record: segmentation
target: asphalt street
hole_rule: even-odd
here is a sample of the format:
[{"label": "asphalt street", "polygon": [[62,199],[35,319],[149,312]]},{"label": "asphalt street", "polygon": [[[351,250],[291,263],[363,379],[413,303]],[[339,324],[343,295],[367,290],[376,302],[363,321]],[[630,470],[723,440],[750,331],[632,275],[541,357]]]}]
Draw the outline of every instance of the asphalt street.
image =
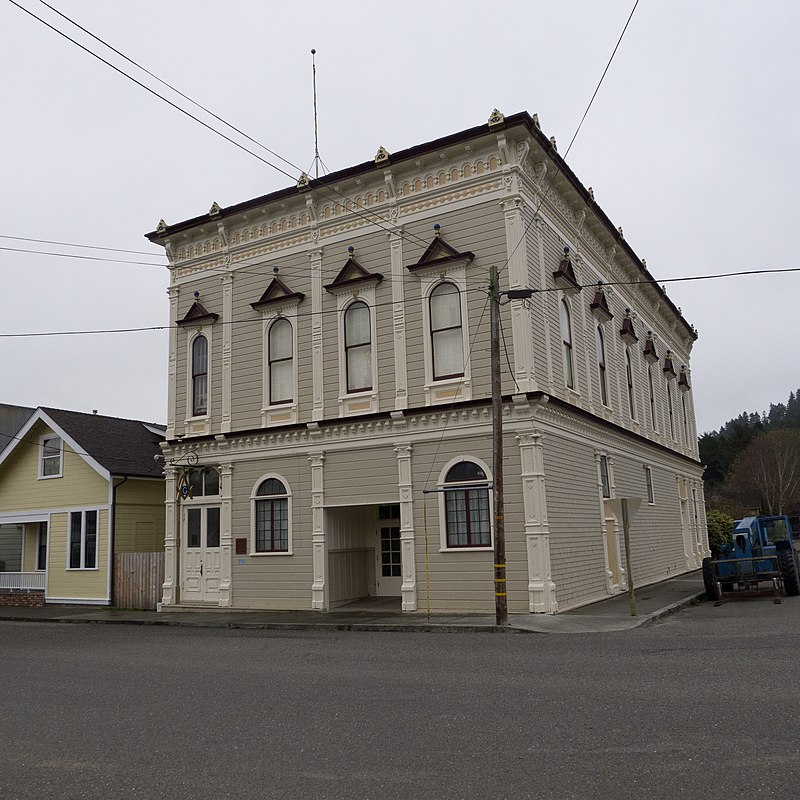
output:
[{"label": "asphalt street", "polygon": [[800,774],[800,731],[797,680],[800,637],[800,597],[776,605],[766,598],[691,607],[655,625],[619,633],[504,636],[493,634],[297,632],[0,622],[0,798],[38,798],[349,798],[620,798],[795,798]]}]

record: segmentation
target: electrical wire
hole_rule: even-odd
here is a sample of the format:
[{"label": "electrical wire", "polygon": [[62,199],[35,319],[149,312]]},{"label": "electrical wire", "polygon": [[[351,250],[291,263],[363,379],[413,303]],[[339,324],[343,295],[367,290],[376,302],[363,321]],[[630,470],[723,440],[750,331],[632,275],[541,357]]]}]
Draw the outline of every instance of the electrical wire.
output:
[{"label": "electrical wire", "polygon": [[[60,30],[14,0],[9,0],[12,4],[117,72],[222,138],[294,181],[296,177],[249,149],[170,100]],[[160,78],[61,12],[42,0],[39,2],[82,31],[118,55],[214,118],[251,142],[290,166],[299,172],[303,172],[301,168],[253,138],[197,102],[170,84]],[[356,208],[373,215],[372,219],[350,208],[347,213],[353,213],[387,232],[395,232],[404,239],[405,233],[383,227],[379,222],[391,221],[356,204]],[[334,187],[330,187],[331,191],[343,198],[349,200],[345,194]],[[321,187],[313,187],[315,191],[325,195],[325,190]],[[428,244],[418,240],[424,247]],[[332,195],[328,193],[327,198],[331,199]]]},{"label": "electrical wire", "polygon": [[48,244],[60,246],[114,252],[149,256],[155,258],[163,257],[163,253],[148,251],[141,251],[90,245],[33,238],[0,234],[0,239],[5,239],[43,244]]},{"label": "electrical wire", "polygon": [[[800,272],[800,267],[795,268],[772,268],[760,270],[747,270],[734,272],[662,279],[658,281],[650,280],[603,282],[602,286],[658,286],[665,283],[694,281],[760,275],[794,273]],[[116,334],[166,330],[178,326],[162,325],[127,328],[15,333],[0,333],[0,338],[24,338],[58,336]],[[388,301],[374,304],[371,308],[402,305],[419,302],[419,298],[410,298],[399,301]],[[326,310],[297,313],[296,318],[312,317],[330,314],[341,314],[339,309]],[[221,320],[216,323],[222,325],[262,322],[258,319]],[[543,294],[560,291],[557,287],[533,290],[533,294]],[[578,285],[579,290],[597,288],[597,283]],[[465,289],[465,293],[486,293],[485,289]]]},{"label": "electrical wire", "polygon": [[[634,4],[612,52],[587,106],[562,158],[565,161],[578,135],[616,54],[640,0],[635,0]],[[498,270],[498,274],[502,274],[503,270],[507,267],[520,245],[525,239],[528,232],[534,223],[541,208],[552,186],[557,173],[554,172],[544,189],[529,222],[524,228],[519,240]]]},{"label": "electrical wire", "polygon": [[141,265],[165,268],[166,265],[147,262],[99,257],[76,254],[60,253],[52,251],[47,251],[28,249],[9,247],[0,245],[0,251],[7,251],[19,253],[25,253],[83,260],[136,265]]}]

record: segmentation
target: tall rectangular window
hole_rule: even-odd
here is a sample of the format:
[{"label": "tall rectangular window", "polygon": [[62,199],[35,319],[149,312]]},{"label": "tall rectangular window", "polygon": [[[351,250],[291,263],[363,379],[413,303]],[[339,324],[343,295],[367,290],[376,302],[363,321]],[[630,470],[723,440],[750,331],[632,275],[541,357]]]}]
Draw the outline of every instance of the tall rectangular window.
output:
[{"label": "tall rectangular window", "polygon": [[603,334],[599,326],[595,328],[596,338],[597,358],[600,395],[601,402],[603,406],[608,406],[608,388],[606,366],[606,358]]},{"label": "tall rectangular window", "polygon": [[70,512],[69,519],[69,569],[97,569],[98,541],[98,510],[78,512]]},{"label": "tall rectangular window", "polygon": [[193,416],[201,416],[208,413],[208,342],[205,336],[200,335],[195,338],[192,344],[192,410]]},{"label": "tall rectangular window", "polygon": [[609,499],[611,495],[607,455],[601,455],[599,460],[600,472],[602,495],[604,499]]},{"label": "tall rectangular window", "polygon": [[279,318],[270,327],[268,337],[269,387],[269,398],[271,404],[291,403],[294,399],[294,369],[293,346],[293,331],[291,323],[286,318]]},{"label": "tall rectangular window", "polygon": [[434,380],[459,376],[464,374],[463,338],[462,329],[460,291],[453,283],[443,282],[435,287],[429,296],[430,329]]},{"label": "tall rectangular window", "polygon": [[372,366],[371,323],[369,306],[362,302],[355,302],[350,305],[344,315],[344,341],[346,368],[346,386],[348,392],[365,391],[372,389]]},{"label": "tall rectangular window", "polygon": [[645,468],[646,491],[647,495],[647,502],[650,504],[654,504],[654,492],[653,487],[652,472],[651,468],[646,466]]}]

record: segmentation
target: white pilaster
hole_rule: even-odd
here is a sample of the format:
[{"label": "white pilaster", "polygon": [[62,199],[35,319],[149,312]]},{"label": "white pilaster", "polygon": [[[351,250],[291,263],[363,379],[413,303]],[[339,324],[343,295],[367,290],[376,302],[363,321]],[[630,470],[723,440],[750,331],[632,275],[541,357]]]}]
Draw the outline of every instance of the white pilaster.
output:
[{"label": "white pilaster", "polygon": [[233,327],[232,323],[233,311],[232,295],[233,291],[233,274],[226,274],[221,278],[222,286],[223,325],[222,330],[222,387],[221,432],[226,433],[231,431],[232,427],[232,339]]},{"label": "white pilaster", "polygon": [[226,607],[232,605],[232,557],[233,553],[232,542],[232,480],[233,464],[227,463],[220,466],[221,484],[221,512],[220,516],[221,528],[220,544],[221,548],[221,565],[219,606]]},{"label": "white pilaster", "polygon": [[398,463],[398,483],[400,506],[401,569],[403,578],[401,589],[403,611],[415,611],[417,607],[416,573],[415,552],[415,534],[413,518],[412,468],[411,461],[412,445],[397,445],[394,449]]},{"label": "white pilaster", "polygon": [[392,281],[393,322],[394,342],[395,384],[396,389],[395,410],[405,409],[408,405],[407,367],[406,352],[404,290],[404,276],[402,227],[389,233]]},{"label": "white pilaster", "polygon": [[[531,302],[522,300],[511,300],[511,308],[514,374],[520,392],[535,391],[538,389],[535,378],[531,312]],[[522,214],[522,200],[518,195],[503,200],[500,204],[504,212],[509,283],[509,288],[529,288],[528,256],[525,235],[525,226]]]},{"label": "white pilaster", "polygon": [[324,499],[323,468],[325,457],[323,452],[318,452],[308,457],[311,468],[312,535],[312,551],[313,573],[312,594],[312,608],[316,610],[328,610],[328,589],[326,577],[327,567],[327,552],[324,522],[324,510],[323,505]]},{"label": "white pilaster", "polygon": [[308,256],[311,265],[312,301],[312,318],[311,322],[312,330],[311,342],[312,346],[312,420],[320,420],[324,418],[323,349],[323,316],[322,312],[323,294],[322,259],[323,249],[309,251]]},{"label": "white pilaster", "polygon": [[517,434],[521,463],[521,474],[526,543],[529,577],[528,581],[529,611],[540,613],[556,613],[558,609],[556,594],[556,586],[552,578],[549,544],[549,527],[547,512],[542,436],[540,432]]},{"label": "white pilaster", "polygon": [[177,359],[178,332],[177,325],[180,286],[170,286],[167,290],[169,301],[169,342],[168,371],[168,399],[166,440],[174,438],[176,431],[176,423]]},{"label": "white pilaster", "polygon": [[162,588],[162,605],[173,605],[177,603],[177,588],[179,584],[178,574],[179,518],[179,506],[176,500],[176,482],[177,468],[165,464],[165,489],[166,493],[165,510],[165,578]]}]

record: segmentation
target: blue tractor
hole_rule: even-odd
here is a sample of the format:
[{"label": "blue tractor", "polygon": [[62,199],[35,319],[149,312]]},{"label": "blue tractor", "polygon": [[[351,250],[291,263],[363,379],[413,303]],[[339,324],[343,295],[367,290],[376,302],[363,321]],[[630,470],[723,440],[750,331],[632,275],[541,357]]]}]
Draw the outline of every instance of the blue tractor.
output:
[{"label": "blue tractor", "polygon": [[717,558],[704,558],[702,566],[705,591],[709,599],[721,601],[729,592],[739,595],[763,593],[764,585],[778,597],[783,591],[790,596],[800,595],[800,558],[794,549],[793,536],[789,518],[785,516],[745,517],[734,522],[731,542],[723,545]]}]

